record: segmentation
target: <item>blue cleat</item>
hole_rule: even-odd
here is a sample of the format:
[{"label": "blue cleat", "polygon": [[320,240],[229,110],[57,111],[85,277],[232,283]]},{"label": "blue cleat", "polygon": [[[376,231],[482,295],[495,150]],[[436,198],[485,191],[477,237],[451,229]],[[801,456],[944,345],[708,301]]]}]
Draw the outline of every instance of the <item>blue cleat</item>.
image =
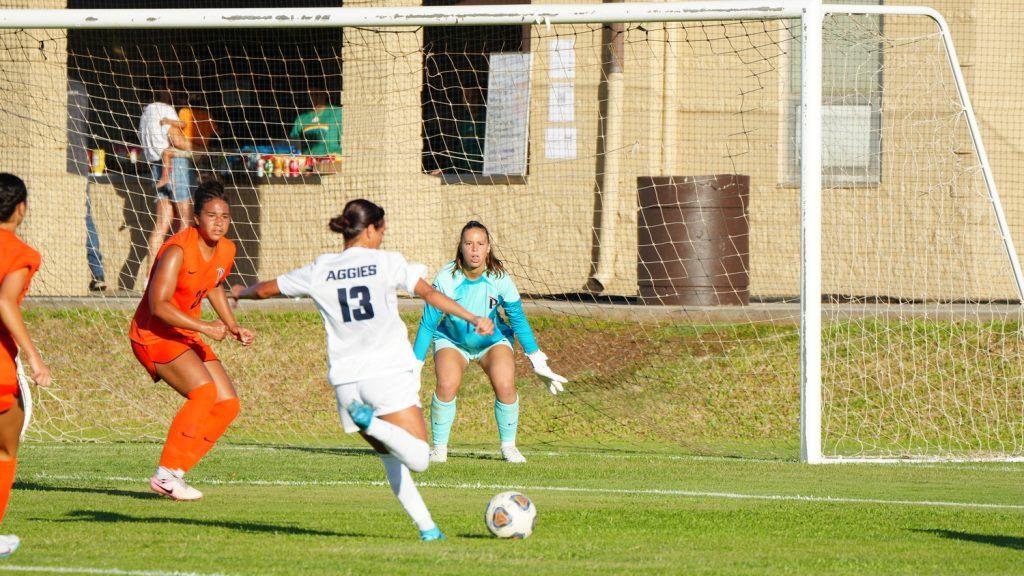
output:
[{"label": "blue cleat", "polygon": [[427,530],[421,530],[420,535],[421,541],[433,541],[438,540],[442,541],[447,540],[446,536],[443,534],[437,526]]},{"label": "blue cleat", "polygon": [[372,408],[357,401],[353,401],[347,406],[347,410],[352,420],[360,429],[365,430],[370,424],[374,416]]}]

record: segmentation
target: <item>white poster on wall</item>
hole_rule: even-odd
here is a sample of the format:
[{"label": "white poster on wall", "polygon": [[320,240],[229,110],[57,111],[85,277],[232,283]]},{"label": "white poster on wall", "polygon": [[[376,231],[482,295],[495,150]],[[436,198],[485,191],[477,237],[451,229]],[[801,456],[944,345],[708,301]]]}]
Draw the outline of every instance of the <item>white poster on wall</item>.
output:
[{"label": "white poster on wall", "polygon": [[577,156],[577,132],[575,127],[550,127],[546,129],[546,136],[545,157],[548,159],[575,159]]},{"label": "white poster on wall", "polygon": [[532,53],[493,53],[489,55],[489,73],[488,77],[486,131],[483,155],[483,175],[525,175],[527,171],[527,161],[529,130],[529,115],[532,61]]},{"label": "white poster on wall", "polygon": [[575,65],[574,38],[571,37],[567,38],[553,38],[549,44],[549,55],[550,61],[549,78],[565,80],[575,78]]},{"label": "white poster on wall", "polygon": [[552,83],[549,87],[549,95],[548,118],[550,122],[574,122],[574,85],[571,83],[563,83]]},{"label": "white poster on wall", "polygon": [[547,120],[550,124],[545,128],[545,159],[569,160],[577,158],[577,133],[574,125],[575,117],[575,70],[576,64],[574,48],[574,38],[552,38],[548,44],[549,70],[549,83]]}]

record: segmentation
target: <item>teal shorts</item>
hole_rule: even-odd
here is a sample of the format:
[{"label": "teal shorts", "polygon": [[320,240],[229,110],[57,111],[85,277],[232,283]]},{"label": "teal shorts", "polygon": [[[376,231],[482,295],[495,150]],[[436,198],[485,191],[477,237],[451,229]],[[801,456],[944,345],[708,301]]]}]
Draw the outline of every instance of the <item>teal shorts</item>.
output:
[{"label": "teal shorts", "polygon": [[433,342],[435,354],[443,349],[455,349],[469,362],[477,361],[484,357],[488,351],[497,346],[505,346],[514,350],[512,343],[506,338],[503,339],[481,350],[474,352],[467,351],[448,339],[439,337],[435,337]]}]

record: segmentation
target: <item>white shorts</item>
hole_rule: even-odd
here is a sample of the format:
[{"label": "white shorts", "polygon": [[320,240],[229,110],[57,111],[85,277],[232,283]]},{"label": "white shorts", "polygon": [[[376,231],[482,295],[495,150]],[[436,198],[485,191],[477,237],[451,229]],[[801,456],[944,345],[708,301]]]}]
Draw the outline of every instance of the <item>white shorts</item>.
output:
[{"label": "white shorts", "polygon": [[337,405],[343,429],[347,433],[359,432],[359,427],[353,422],[346,408],[352,401],[358,401],[373,408],[375,417],[400,411],[413,406],[421,407],[419,395],[420,381],[415,371],[406,371],[360,381],[335,387]]}]

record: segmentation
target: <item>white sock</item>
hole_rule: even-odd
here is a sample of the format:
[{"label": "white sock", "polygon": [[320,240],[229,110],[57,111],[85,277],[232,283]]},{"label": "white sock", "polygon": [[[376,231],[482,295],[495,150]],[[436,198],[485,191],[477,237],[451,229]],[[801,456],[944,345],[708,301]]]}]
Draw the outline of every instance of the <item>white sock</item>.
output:
[{"label": "white sock", "polygon": [[169,480],[172,478],[182,478],[184,474],[184,471],[179,469],[172,469],[161,466],[158,466],[156,473],[157,478],[161,480]]},{"label": "white sock", "polygon": [[394,493],[419,530],[428,530],[436,526],[429,512],[413,481],[409,469],[397,458],[391,454],[381,455],[388,481]]},{"label": "white sock", "polygon": [[366,434],[378,440],[386,446],[391,454],[397,458],[412,471],[419,472],[425,471],[429,465],[429,445],[424,441],[413,436],[402,428],[377,418],[373,418],[370,424],[365,430]]},{"label": "white sock", "polygon": [[504,441],[502,442],[501,443],[501,448],[515,447],[517,442],[513,441]]}]

